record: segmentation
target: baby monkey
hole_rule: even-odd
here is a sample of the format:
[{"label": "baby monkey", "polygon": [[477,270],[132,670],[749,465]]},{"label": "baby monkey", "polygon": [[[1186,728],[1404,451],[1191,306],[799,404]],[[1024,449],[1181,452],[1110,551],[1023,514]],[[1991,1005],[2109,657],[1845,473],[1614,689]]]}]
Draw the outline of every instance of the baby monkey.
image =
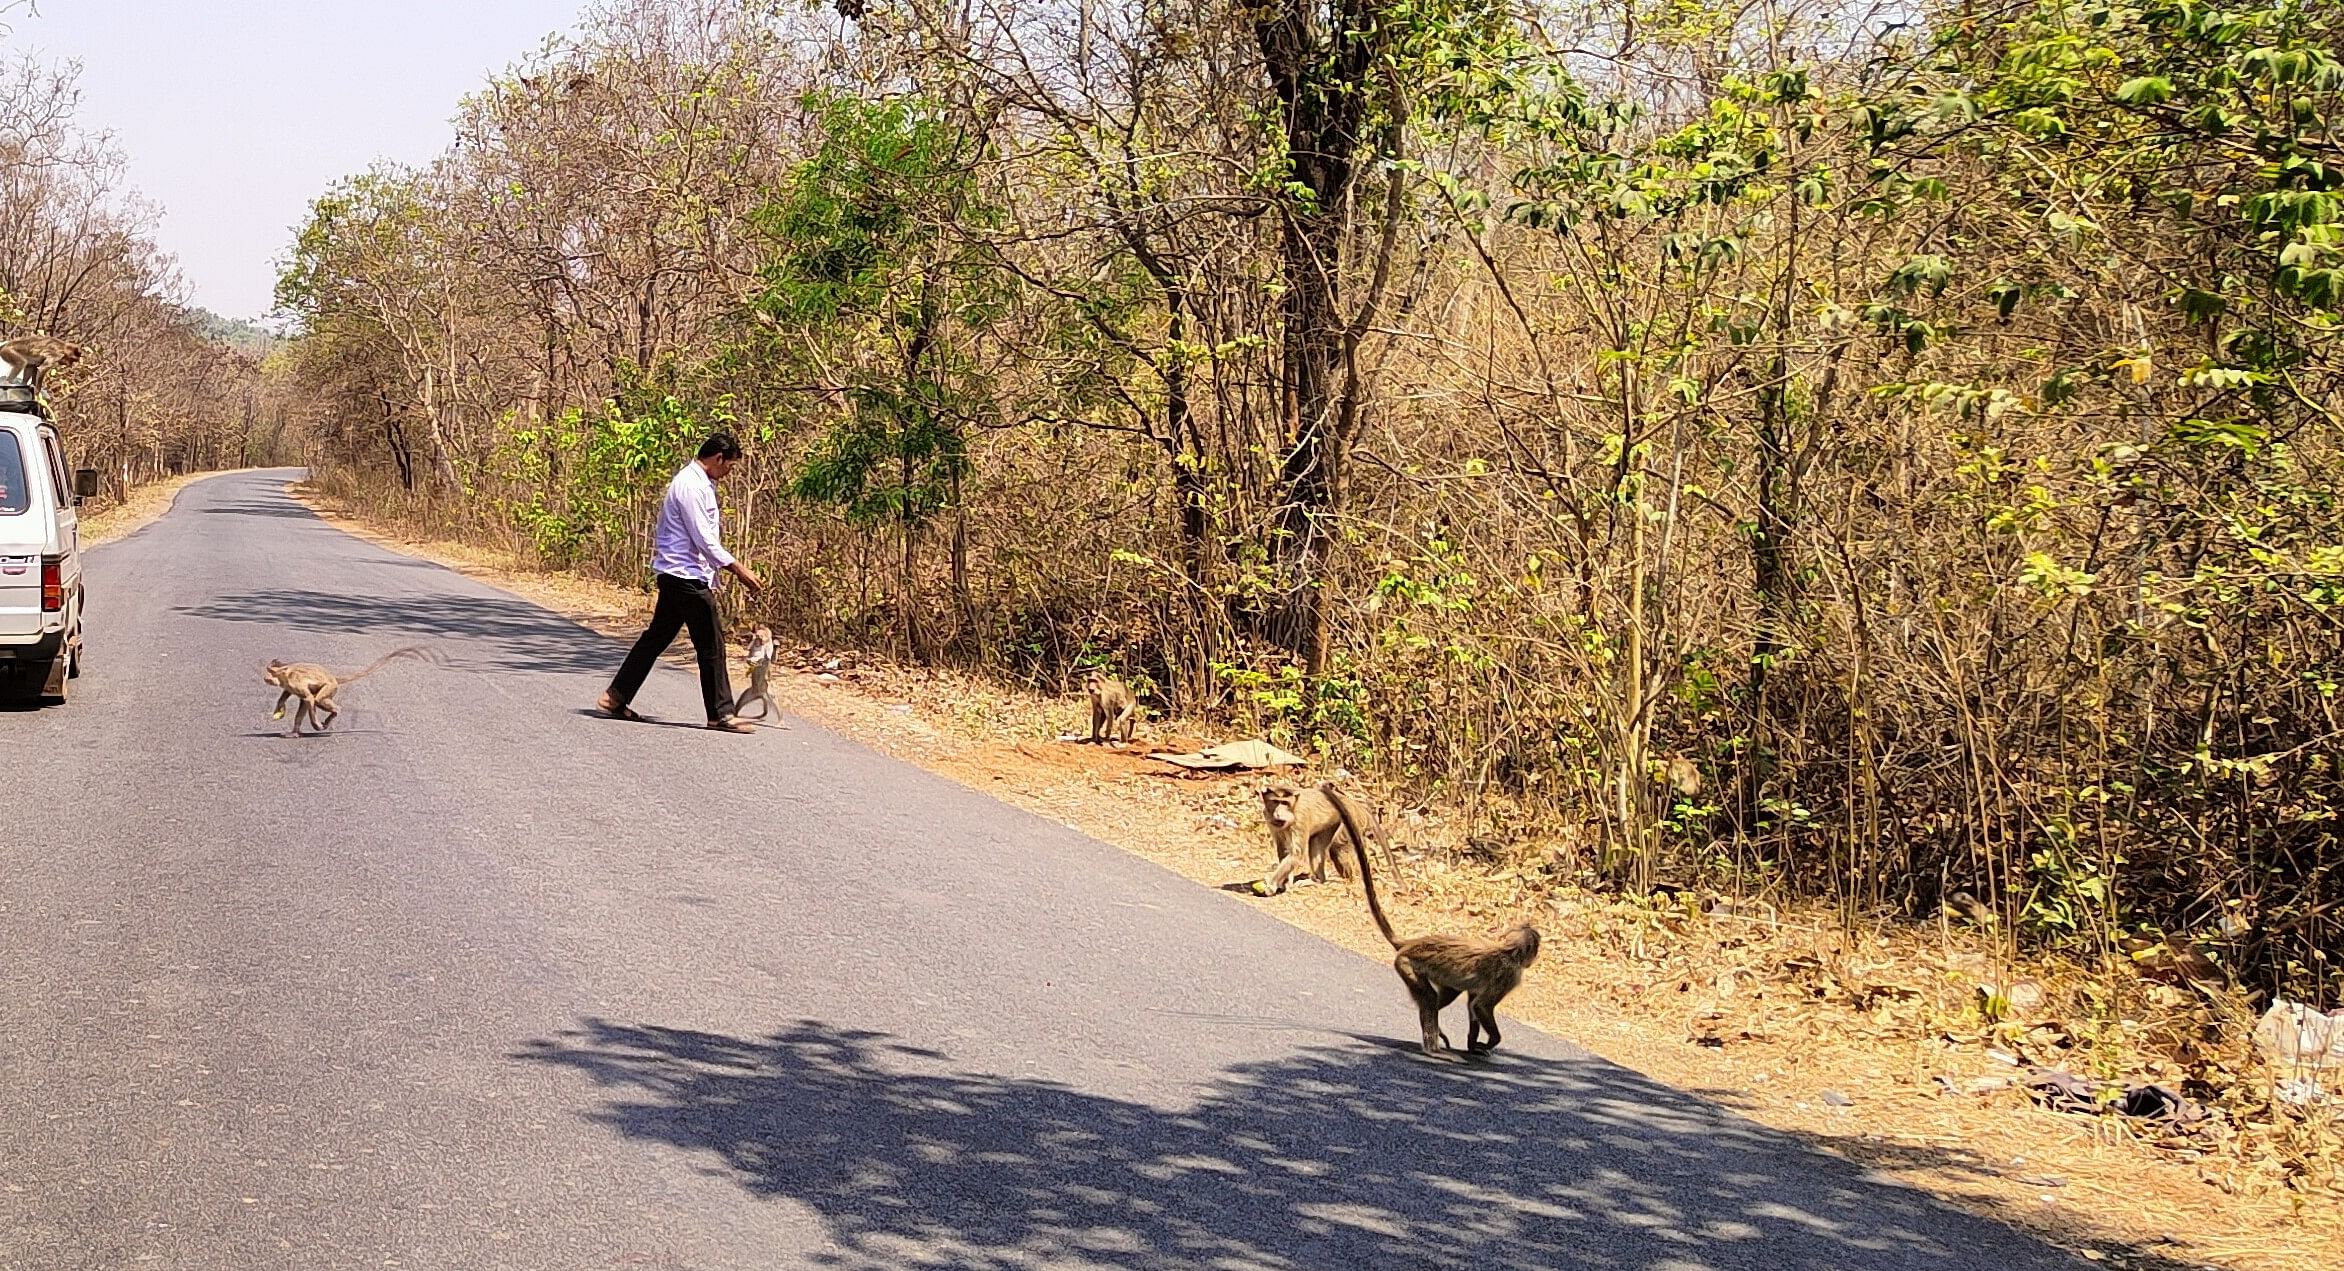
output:
[{"label": "baby monkey", "polygon": [[1130,689],[1122,683],[1094,669],[1087,674],[1084,687],[1091,707],[1091,729],[1089,741],[1096,744],[1111,737],[1120,729],[1121,744],[1128,745],[1132,738],[1137,706],[1136,700]]},{"label": "baby monkey", "polygon": [[420,646],[409,646],[388,653],[363,670],[350,675],[337,675],[322,665],[305,663],[289,663],[274,658],[263,670],[264,683],[282,689],[271,719],[285,719],[287,700],[300,699],[287,736],[300,736],[303,719],[307,718],[313,731],[322,733],[339,713],[333,697],[340,688],[371,675],[392,661],[407,658],[431,661],[430,655]]},{"label": "baby monkey", "polygon": [[775,651],[772,635],[768,627],[758,626],[750,635],[746,657],[750,685],[736,698],[732,713],[737,717],[743,715],[746,705],[753,701],[760,703],[759,719],[770,716],[774,709],[769,690],[769,678]]},{"label": "baby monkey", "polygon": [[[1403,940],[1396,935],[1380,904],[1365,850],[1359,853],[1360,878],[1374,922],[1395,951],[1394,966],[1419,1009],[1423,1052],[1433,1058],[1456,1058],[1439,1023],[1440,1011],[1462,994],[1467,998],[1470,1022],[1466,1050],[1479,1055],[1495,1049],[1501,1039],[1495,1016],[1496,1006],[1517,987],[1528,965],[1538,956],[1541,939],[1539,932],[1528,923],[1518,923],[1492,938],[1433,934]],[[1354,811],[1341,791],[1330,784],[1320,786],[1355,842],[1361,841]]]}]

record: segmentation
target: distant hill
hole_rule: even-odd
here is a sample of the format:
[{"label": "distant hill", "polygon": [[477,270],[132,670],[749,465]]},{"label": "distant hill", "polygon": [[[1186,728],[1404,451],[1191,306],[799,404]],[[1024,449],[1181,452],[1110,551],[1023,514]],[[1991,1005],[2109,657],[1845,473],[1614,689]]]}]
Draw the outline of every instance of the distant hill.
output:
[{"label": "distant hill", "polygon": [[284,342],[284,337],[264,325],[250,320],[227,318],[201,307],[192,307],[185,312],[204,338],[259,356],[265,356]]}]

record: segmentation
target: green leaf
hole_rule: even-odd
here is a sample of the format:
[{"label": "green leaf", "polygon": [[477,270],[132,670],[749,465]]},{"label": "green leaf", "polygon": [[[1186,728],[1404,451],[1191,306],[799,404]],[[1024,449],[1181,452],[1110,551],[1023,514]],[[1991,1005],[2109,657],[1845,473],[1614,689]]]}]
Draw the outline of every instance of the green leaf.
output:
[{"label": "green leaf", "polygon": [[1988,290],[1988,296],[1995,305],[2000,318],[2007,322],[2012,316],[2022,295],[2022,288],[2017,284],[2005,281],[1997,283]]},{"label": "green leaf", "polygon": [[2193,287],[2183,288],[2178,299],[2178,304],[2185,317],[2194,322],[2211,322],[2222,316],[2227,308],[2227,301],[2219,294]]},{"label": "green leaf", "polygon": [[1890,275],[1889,288],[1901,295],[1913,295],[1925,290],[1932,295],[1942,294],[1951,279],[1952,267],[1948,258],[1935,254],[1915,254]]}]

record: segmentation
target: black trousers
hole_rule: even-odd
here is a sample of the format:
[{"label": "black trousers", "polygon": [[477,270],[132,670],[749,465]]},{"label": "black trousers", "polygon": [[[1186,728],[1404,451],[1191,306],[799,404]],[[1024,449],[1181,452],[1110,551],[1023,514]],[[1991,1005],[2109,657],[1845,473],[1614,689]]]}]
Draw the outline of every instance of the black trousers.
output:
[{"label": "black trousers", "polygon": [[696,653],[707,717],[712,721],[731,715],[733,701],[725,647],[720,636],[714,596],[709,584],[664,574],[655,575],[657,599],[650,625],[632,647],[608,690],[616,705],[630,704],[658,659],[672,643],[680,629],[688,630]]}]

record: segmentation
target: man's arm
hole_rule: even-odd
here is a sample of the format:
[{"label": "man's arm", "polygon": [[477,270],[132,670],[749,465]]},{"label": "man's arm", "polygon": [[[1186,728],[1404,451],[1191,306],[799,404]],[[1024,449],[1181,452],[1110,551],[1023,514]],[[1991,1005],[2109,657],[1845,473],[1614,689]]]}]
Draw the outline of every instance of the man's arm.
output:
[{"label": "man's arm", "polygon": [[726,551],[719,541],[719,527],[716,501],[712,485],[701,498],[695,499],[688,515],[684,518],[687,532],[697,550],[721,569],[734,574],[754,595],[762,591],[762,582],[753,571]]},{"label": "man's arm", "polygon": [[762,593],[763,585],[761,579],[746,565],[736,559],[724,568],[742,582],[753,598]]}]

